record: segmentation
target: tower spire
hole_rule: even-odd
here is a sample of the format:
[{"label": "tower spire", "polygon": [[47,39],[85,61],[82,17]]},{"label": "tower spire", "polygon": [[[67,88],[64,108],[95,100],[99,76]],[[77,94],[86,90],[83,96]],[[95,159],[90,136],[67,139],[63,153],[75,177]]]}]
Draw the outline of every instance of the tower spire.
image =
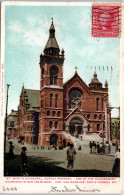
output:
[{"label": "tower spire", "polygon": [[59,47],[59,46],[55,37],[55,29],[53,21],[53,18],[50,19],[52,19],[51,24],[49,31],[49,38],[45,47],[44,52],[45,54],[50,55],[59,55],[60,50]]},{"label": "tower spire", "polygon": [[52,20],[51,25],[49,31],[49,36],[50,38],[54,38],[55,36],[55,29],[53,21],[53,17],[51,18]]}]

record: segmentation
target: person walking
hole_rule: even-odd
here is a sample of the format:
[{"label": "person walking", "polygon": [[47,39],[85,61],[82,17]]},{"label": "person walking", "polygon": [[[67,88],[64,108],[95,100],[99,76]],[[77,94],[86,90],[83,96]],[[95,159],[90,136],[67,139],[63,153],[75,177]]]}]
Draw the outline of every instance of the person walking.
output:
[{"label": "person walking", "polygon": [[93,140],[92,149],[92,154],[96,153],[96,144]]},{"label": "person walking", "polygon": [[101,142],[100,144],[100,152],[102,155],[103,148],[103,144]]},{"label": "person walking", "polygon": [[115,177],[120,177],[120,148],[119,148],[115,155],[115,160],[112,171],[112,175]]},{"label": "person walking", "polygon": [[90,153],[92,153],[92,144],[93,144],[91,140],[89,144],[90,149]]},{"label": "person walking", "polygon": [[97,142],[96,145],[96,153],[99,153],[99,149],[100,145],[99,147],[99,142]]},{"label": "person walking", "polygon": [[10,144],[9,149],[8,158],[9,160],[14,159],[14,154],[13,150],[14,150],[13,142],[11,141],[8,143]]},{"label": "person walking", "polygon": [[74,165],[75,155],[76,155],[76,151],[73,145],[74,144],[70,144],[70,146],[67,151],[67,159],[68,163],[67,166],[67,170],[69,168],[73,169]]},{"label": "person walking", "polygon": [[28,176],[27,169],[28,165],[27,167],[27,157],[26,152],[27,148],[25,147],[26,146],[22,147],[21,157],[22,163],[22,176]]},{"label": "person walking", "polygon": [[108,141],[106,141],[105,148],[105,154],[109,154],[110,152],[110,146]]}]

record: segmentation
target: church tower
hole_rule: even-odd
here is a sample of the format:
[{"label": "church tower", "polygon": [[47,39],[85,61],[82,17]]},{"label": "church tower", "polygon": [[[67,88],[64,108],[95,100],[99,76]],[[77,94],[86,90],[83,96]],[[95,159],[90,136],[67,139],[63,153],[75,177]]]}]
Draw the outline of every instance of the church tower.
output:
[{"label": "church tower", "polygon": [[44,49],[44,53],[40,55],[40,75],[41,73],[40,80],[40,103],[39,124],[39,130],[38,145],[42,145],[46,146],[53,145],[57,145],[57,146],[61,145],[61,136],[63,129],[63,70],[64,56],[64,52],[63,48],[60,54],[60,49],[56,39],[55,36],[55,28],[53,23],[53,19],[52,17],[52,22],[49,31],[49,37],[46,45]]}]

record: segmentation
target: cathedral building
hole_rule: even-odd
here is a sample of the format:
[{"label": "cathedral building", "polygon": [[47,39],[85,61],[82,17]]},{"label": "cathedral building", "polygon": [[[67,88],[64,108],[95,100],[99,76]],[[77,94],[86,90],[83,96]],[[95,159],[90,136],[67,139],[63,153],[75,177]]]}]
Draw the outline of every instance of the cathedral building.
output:
[{"label": "cathedral building", "polygon": [[40,91],[36,90],[29,90],[22,88],[22,92],[20,98],[20,102],[18,110],[20,121],[21,126],[19,127],[24,130],[20,130],[21,134],[23,133],[25,141],[29,143],[36,143],[40,146],[41,145],[46,146],[55,145],[59,146],[63,145],[66,146],[70,143],[74,143],[75,139],[79,140],[83,140],[85,135],[101,134],[106,137],[108,141],[110,137],[110,121],[111,115],[110,113],[108,99],[108,84],[106,80],[104,87],[97,77],[96,71],[89,85],[86,84],[78,74],[77,69],[74,74],[67,82],[63,83],[63,69],[65,57],[64,51],[62,48],[61,52],[55,36],[55,28],[52,20],[52,22],[49,31],[49,37],[43,52],[40,56]]}]

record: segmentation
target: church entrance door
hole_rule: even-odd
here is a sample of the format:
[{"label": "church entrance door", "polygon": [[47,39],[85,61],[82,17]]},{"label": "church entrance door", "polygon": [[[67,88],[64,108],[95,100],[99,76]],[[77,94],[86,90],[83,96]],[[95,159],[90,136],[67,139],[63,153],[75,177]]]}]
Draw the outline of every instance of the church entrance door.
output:
[{"label": "church entrance door", "polygon": [[82,134],[83,128],[82,130],[82,125],[83,125],[81,120],[78,118],[73,118],[70,122],[69,129],[69,133],[73,136],[77,136],[77,138],[79,134]]},{"label": "church entrance door", "polygon": [[50,137],[50,145],[56,145],[57,147],[57,142],[58,136],[56,134],[52,134]]}]

